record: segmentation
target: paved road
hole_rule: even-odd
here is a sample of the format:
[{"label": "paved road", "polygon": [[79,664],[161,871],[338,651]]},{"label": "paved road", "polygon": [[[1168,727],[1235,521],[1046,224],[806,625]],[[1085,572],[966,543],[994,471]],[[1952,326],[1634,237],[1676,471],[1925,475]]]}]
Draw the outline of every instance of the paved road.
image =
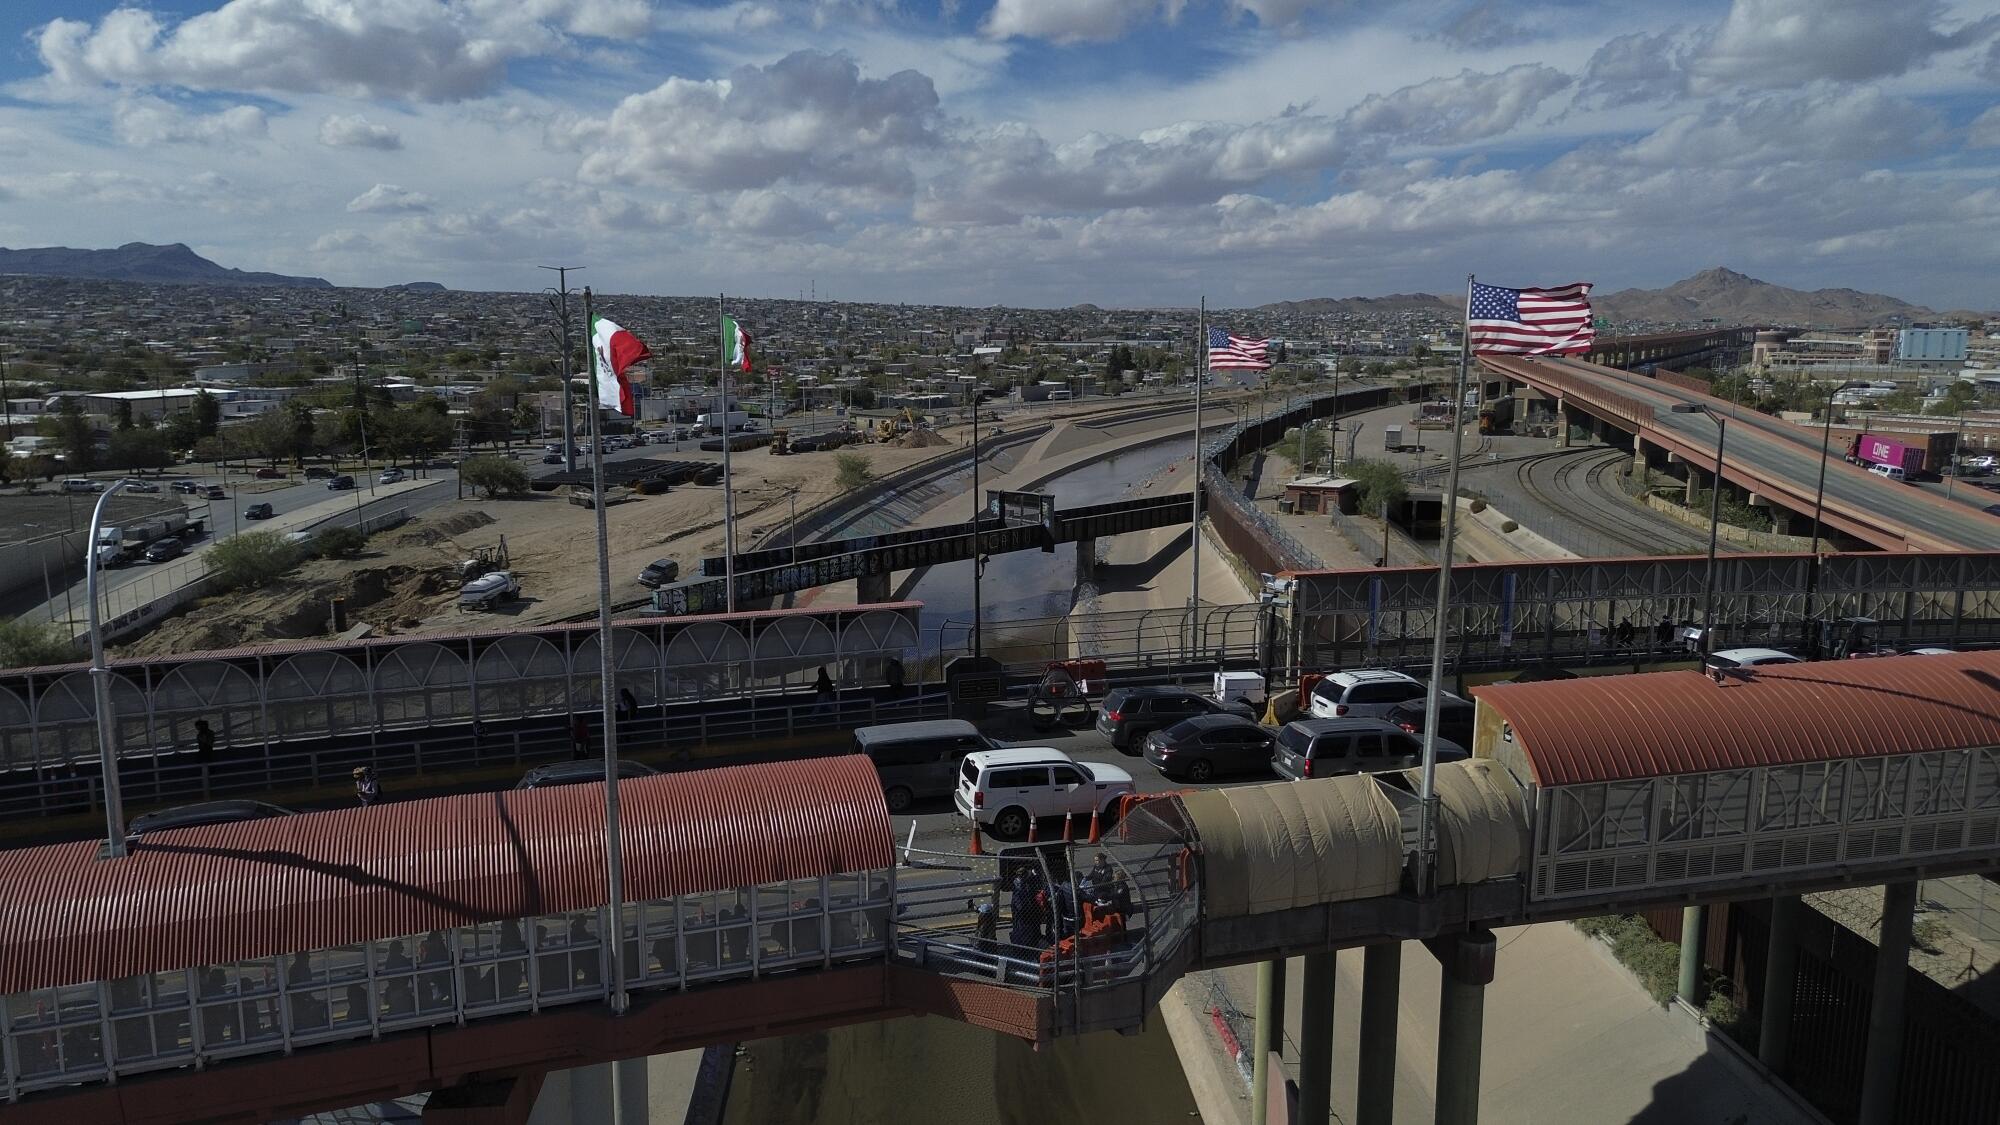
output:
[{"label": "paved road", "polygon": [[[1857,513],[1884,516],[1922,536],[1963,549],[2000,550],[2000,519],[1978,510],[1994,500],[1976,489],[1955,489],[1958,498],[1946,502],[1941,492],[1888,481],[1839,460],[1837,451],[1826,466],[1827,505],[1843,505]],[[1730,410],[1724,460],[1768,477],[1786,480],[1805,497],[1815,493],[1820,465],[1818,435],[1746,408]],[[1544,361],[1551,367],[1609,392],[1625,395],[1655,407],[1655,425],[1697,449],[1714,449],[1716,424],[1704,414],[1673,414],[1672,403],[1702,401],[1699,396],[1650,379],[1576,361]]]}]

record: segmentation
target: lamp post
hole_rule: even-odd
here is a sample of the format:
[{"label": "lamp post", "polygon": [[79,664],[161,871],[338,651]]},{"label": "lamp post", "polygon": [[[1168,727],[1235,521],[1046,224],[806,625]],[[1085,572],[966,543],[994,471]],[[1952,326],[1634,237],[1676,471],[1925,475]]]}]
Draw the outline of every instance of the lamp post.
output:
[{"label": "lamp post", "polygon": [[1829,391],[1824,410],[1821,445],[1812,523],[1811,553],[1813,557],[1808,577],[1804,609],[1807,649],[1817,657],[1819,646],[1818,632],[1813,628],[1816,595],[1820,569],[1819,547],[1822,536],[1822,521],[1827,465],[1830,455],[1830,430],[1834,409],[1834,400],[1842,391],[1864,385],[1854,381],[1846,381],[1838,384]]},{"label": "lamp post", "polygon": [[1715,575],[1717,544],[1719,529],[1719,506],[1726,432],[1726,418],[1706,405],[1700,403],[1678,402],[1671,405],[1670,412],[1685,414],[1705,414],[1715,422],[1718,432],[1711,495],[1710,527],[1704,581],[1704,603],[1702,623],[1701,650],[1704,656],[1710,649],[1715,599]]},{"label": "lamp post", "polygon": [[980,384],[976,379],[969,391],[972,402],[972,497],[975,506],[972,515],[973,611],[973,656],[977,659],[983,658],[983,618],[982,581],[984,561],[981,556],[981,519],[983,512],[980,481],[980,443],[979,412]]},{"label": "lamp post", "polygon": [[114,741],[112,700],[102,632],[99,602],[99,574],[97,542],[106,506],[113,496],[126,487],[129,481],[121,479],[112,483],[99,498],[94,508],[86,541],[86,572],[87,620],[91,651],[91,668],[107,835],[101,858],[121,858],[127,855],[125,828]]}]

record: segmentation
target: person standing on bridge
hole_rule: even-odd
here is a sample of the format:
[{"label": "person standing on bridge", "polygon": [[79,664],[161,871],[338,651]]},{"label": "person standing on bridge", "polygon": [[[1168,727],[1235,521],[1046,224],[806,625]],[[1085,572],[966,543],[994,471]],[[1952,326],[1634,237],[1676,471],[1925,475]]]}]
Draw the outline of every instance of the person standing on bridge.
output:
[{"label": "person standing on bridge", "polygon": [[1629,617],[1623,617],[1614,628],[1614,642],[1620,648],[1629,648],[1634,639],[1635,629]]},{"label": "person standing on bridge", "polygon": [[835,686],[825,666],[820,666],[814,685],[815,701],[814,715],[819,715],[833,710],[835,701]]},{"label": "person standing on bridge", "polygon": [[197,719],[194,724],[194,729],[199,761],[206,762],[211,760],[215,743],[215,733],[206,719]]},{"label": "person standing on bridge", "polygon": [[364,808],[381,803],[383,795],[379,781],[372,767],[363,766],[355,768],[353,775],[357,799]]},{"label": "person standing on bridge", "polygon": [[572,719],[571,730],[573,759],[581,760],[586,756],[588,748],[588,724],[585,715],[581,713],[575,713]]}]

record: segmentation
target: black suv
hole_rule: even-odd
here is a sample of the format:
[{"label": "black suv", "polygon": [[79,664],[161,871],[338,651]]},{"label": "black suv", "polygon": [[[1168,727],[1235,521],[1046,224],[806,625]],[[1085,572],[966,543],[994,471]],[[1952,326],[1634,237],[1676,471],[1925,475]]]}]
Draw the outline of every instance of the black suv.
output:
[{"label": "black suv", "polygon": [[[1422,739],[1383,719],[1350,718],[1303,719],[1289,723],[1279,732],[1272,758],[1272,770],[1286,779],[1302,780],[1358,773],[1407,769],[1422,764]],[[1440,737],[1437,741],[1438,762],[1461,761],[1468,756],[1463,748]]]},{"label": "black suv", "polygon": [[[1472,742],[1476,709],[1474,703],[1443,692],[1440,697],[1438,737],[1462,746],[1470,746]],[[1399,704],[1389,710],[1384,718],[1409,733],[1421,736],[1425,729],[1425,701],[1418,699]]]},{"label": "black suv", "polygon": [[1252,708],[1242,703],[1220,703],[1190,690],[1173,687],[1131,687],[1114,689],[1103,698],[1095,727],[1107,737],[1116,749],[1136,753],[1147,733],[1173,726],[1189,718],[1209,714],[1235,715],[1255,720],[1257,716]]},{"label": "black suv", "polygon": [[643,585],[655,589],[677,581],[680,568],[676,560],[663,558],[648,564],[639,574],[637,580]]}]

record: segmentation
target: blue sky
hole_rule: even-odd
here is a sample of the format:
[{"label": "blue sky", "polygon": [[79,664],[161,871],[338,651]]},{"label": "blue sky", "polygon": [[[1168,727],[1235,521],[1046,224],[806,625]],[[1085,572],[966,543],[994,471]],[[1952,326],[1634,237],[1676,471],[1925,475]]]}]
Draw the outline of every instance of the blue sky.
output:
[{"label": "blue sky", "polygon": [[1453,289],[1468,271],[1505,282],[1657,286],[1715,264],[1798,287],[1856,286],[1947,308],[1999,308],[1991,256],[2000,232],[2000,0],[1699,0],[1695,3],[1273,0],[730,0],[187,0],[168,8],[67,0],[10,0],[0,23],[0,246],[183,241],[222,263],[369,285],[428,279],[467,289],[534,289],[540,261],[587,262],[601,290],[659,293],[733,292],[983,304],[1234,305],[1317,296]]}]

